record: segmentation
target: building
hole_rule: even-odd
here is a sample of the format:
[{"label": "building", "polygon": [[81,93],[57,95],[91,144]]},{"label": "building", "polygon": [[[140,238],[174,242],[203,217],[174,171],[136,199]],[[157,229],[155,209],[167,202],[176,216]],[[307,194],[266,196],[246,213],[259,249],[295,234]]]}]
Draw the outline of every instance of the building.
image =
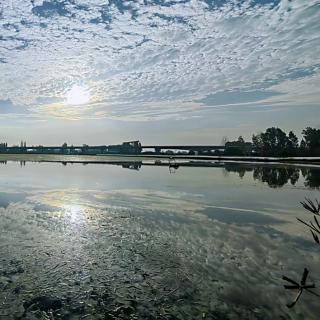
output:
[{"label": "building", "polygon": [[253,150],[253,146],[251,142],[235,141],[230,141],[232,142],[227,142],[225,145],[225,154],[230,155],[235,155],[244,156],[251,155]]},{"label": "building", "polygon": [[142,149],[140,141],[131,141],[129,142],[124,142],[120,145],[111,145],[107,147],[107,153],[116,154],[140,154],[142,150]]}]

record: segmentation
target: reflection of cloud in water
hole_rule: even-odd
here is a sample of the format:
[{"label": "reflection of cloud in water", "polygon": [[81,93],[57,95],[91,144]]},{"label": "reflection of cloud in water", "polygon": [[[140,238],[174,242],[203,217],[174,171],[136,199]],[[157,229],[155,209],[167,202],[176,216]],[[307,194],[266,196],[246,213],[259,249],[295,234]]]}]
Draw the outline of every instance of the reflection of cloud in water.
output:
[{"label": "reflection of cloud in water", "polygon": [[[285,312],[284,304],[287,298],[283,296],[280,280],[282,274],[296,270],[302,270],[306,263],[316,273],[319,256],[317,252],[310,252],[306,253],[302,250],[296,248],[292,240],[288,239],[285,243],[282,238],[274,239],[265,234],[257,234],[254,227],[241,227],[229,225],[216,221],[201,223],[178,223],[174,221],[166,221],[162,220],[153,225],[154,232],[159,233],[171,243],[176,243],[177,252],[183,252],[186,263],[193,270],[193,274],[199,282],[202,274],[208,274],[205,285],[207,291],[204,295],[209,294],[210,290],[217,291],[221,302],[231,303],[240,308],[244,307],[250,309],[257,308],[257,314],[262,305],[270,310],[270,319],[275,310]],[[313,306],[317,305],[318,301],[314,299]],[[215,278],[218,282],[214,283]]]},{"label": "reflection of cloud in water", "polygon": [[26,195],[25,193],[11,192],[0,192],[0,207],[7,207],[10,203],[15,202],[21,201],[25,199]]},{"label": "reflection of cloud in water", "polygon": [[[75,296],[93,287],[101,288],[101,283],[109,283],[127,297],[126,286],[134,284],[136,297],[144,301],[151,301],[154,297],[147,286],[137,284],[134,279],[143,278],[142,274],[147,274],[149,283],[156,292],[162,293],[165,287],[172,289],[179,288],[172,297],[177,309],[185,310],[185,319],[196,318],[196,313],[206,312],[213,317],[240,319],[274,319],[282,316],[286,319],[298,319],[302,313],[306,319],[315,319],[320,310],[318,300],[308,295],[303,295],[297,306],[289,312],[285,304],[291,297],[283,291],[281,279],[282,273],[297,279],[305,266],[310,268],[312,276],[318,276],[319,254],[313,247],[303,250],[292,238],[281,235],[275,238],[266,233],[257,232],[257,224],[264,224],[259,219],[270,217],[262,212],[252,210],[242,211],[238,208],[208,208],[202,197],[185,193],[169,193],[146,190],[121,190],[110,192],[100,192],[72,190],[58,190],[31,195],[25,202],[12,204],[0,210],[1,217],[0,226],[1,253],[4,260],[15,258],[24,261],[26,272],[20,275],[17,281],[25,284],[28,290],[51,288],[63,296],[66,291],[78,290],[74,288],[74,281],[80,281],[79,291],[74,292]],[[223,216],[222,210],[232,221],[231,211],[245,219],[252,219],[252,223],[234,224]],[[65,267],[59,267],[59,273],[53,273],[52,268],[58,264],[68,263]],[[266,225],[280,224],[281,216],[273,221],[265,220]],[[214,220],[207,217],[207,210],[214,210]],[[88,284],[84,279],[91,275],[94,280]],[[80,223],[73,223],[74,215],[80,218]]]},{"label": "reflection of cloud in water", "polygon": [[173,211],[178,213],[193,212],[204,206],[202,195],[199,195],[180,192],[169,192],[139,189],[129,189],[125,190],[116,190],[111,192],[97,193],[93,196],[107,204],[111,203],[113,205],[117,206],[117,204],[126,204],[131,203],[133,208],[147,210],[152,210]]},{"label": "reflection of cloud in water", "polygon": [[307,218],[308,214],[302,210],[298,210],[295,212],[275,207],[265,208],[258,208],[256,203],[251,204],[239,203],[242,207],[220,206],[215,206],[201,195],[178,192],[168,192],[152,190],[138,189],[126,189],[102,192],[71,189],[72,190],[58,190],[40,193],[28,197],[28,201],[36,204],[35,208],[40,208],[44,206],[50,211],[55,210],[65,214],[71,210],[67,209],[77,206],[87,208],[84,212],[85,215],[90,215],[88,212],[89,208],[93,210],[97,208],[114,212],[137,215],[141,216],[154,214],[155,219],[162,217],[166,219],[169,217],[176,219],[182,219],[187,216],[190,219],[204,220],[208,217],[225,223],[246,225],[248,224],[268,226],[268,233],[272,230],[278,233],[284,233],[293,237],[297,236],[302,237],[306,236],[305,230],[301,225],[296,223],[296,216],[303,218]]},{"label": "reflection of cloud in water", "polygon": [[205,214],[210,218],[218,220],[222,222],[230,223],[234,223],[244,225],[251,224],[260,224],[258,225],[283,223],[283,222],[265,214],[258,211],[245,209],[236,208],[218,207],[213,207],[211,206],[206,208],[203,212]]},{"label": "reflection of cloud in water", "polygon": [[28,201],[32,203],[37,203],[38,206],[45,205],[49,208],[59,208],[63,210],[67,207],[78,205],[79,206],[106,208],[126,208],[132,210],[152,210],[173,211],[183,213],[196,211],[205,206],[205,204],[201,195],[191,195],[187,193],[179,192],[174,192],[170,193],[162,191],[154,191],[142,189],[132,189],[108,191],[104,192],[99,192],[92,190],[81,190],[69,189],[67,190],[58,190],[38,193],[28,197]]}]

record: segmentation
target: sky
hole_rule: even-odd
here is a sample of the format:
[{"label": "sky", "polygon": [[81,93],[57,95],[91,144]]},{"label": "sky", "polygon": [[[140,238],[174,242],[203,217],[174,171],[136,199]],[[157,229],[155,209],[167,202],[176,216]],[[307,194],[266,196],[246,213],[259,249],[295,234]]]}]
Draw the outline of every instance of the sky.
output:
[{"label": "sky", "polygon": [[70,144],[109,144],[138,139],[143,143],[219,144],[225,136],[231,140],[241,135],[248,139],[255,133],[276,125],[287,131],[292,130],[299,135],[305,126],[320,127],[320,1],[312,0],[144,0],[129,1],[111,0],[7,0],[0,2],[0,141],[16,144],[23,140],[30,144],[61,144],[66,141]]}]

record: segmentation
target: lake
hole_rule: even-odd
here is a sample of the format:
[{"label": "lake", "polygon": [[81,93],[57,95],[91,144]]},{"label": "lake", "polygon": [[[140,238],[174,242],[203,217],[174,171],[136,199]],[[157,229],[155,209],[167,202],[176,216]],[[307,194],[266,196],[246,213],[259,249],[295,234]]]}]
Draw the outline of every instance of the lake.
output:
[{"label": "lake", "polygon": [[308,228],[297,221],[297,217],[308,221],[313,216],[302,208],[300,202],[305,198],[320,199],[320,168],[254,164],[214,163],[209,164],[183,163],[177,168],[169,168],[167,164],[153,161],[125,162],[118,161],[114,164],[80,163],[68,163],[67,157],[64,163],[1,161],[0,166],[0,262],[0,319],[317,319],[320,312],[320,298],[307,292],[303,293],[294,308],[290,309],[285,305],[294,300],[295,292],[284,289],[283,274],[299,282],[305,266],[311,271],[307,281],[320,286],[320,246],[315,243]]}]

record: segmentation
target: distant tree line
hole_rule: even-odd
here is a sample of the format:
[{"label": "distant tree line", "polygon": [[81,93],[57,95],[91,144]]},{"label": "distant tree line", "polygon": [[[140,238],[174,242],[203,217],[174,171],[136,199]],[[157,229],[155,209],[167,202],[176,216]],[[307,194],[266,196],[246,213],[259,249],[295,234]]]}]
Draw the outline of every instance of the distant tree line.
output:
[{"label": "distant tree line", "polygon": [[0,149],[4,149],[7,148],[7,143],[6,142],[2,142],[1,144],[0,142]]},{"label": "distant tree line", "polygon": [[[298,156],[320,156],[320,129],[308,127],[302,131],[302,138],[300,142],[298,138],[291,130],[288,134],[281,129],[276,127],[271,127],[262,132],[252,135],[252,142],[246,142],[241,135],[236,141],[230,141],[224,136],[222,143],[225,147],[225,151],[215,150],[207,150],[196,153],[200,155],[219,155],[242,156],[266,156],[275,157]],[[120,145],[116,145],[95,147],[91,147],[85,144],[80,147],[69,146],[65,141],[61,147],[32,146],[28,147],[25,141],[21,141],[20,145],[14,145],[9,148],[6,142],[0,143],[0,153],[5,153],[9,152],[18,153],[22,152],[35,153],[57,153],[80,154],[101,154],[106,153],[133,154],[137,154],[141,153],[142,148],[139,141],[125,142]],[[189,154],[195,154],[195,151],[189,149]]]},{"label": "distant tree line", "polygon": [[250,155],[254,154],[258,156],[274,156],[278,157],[285,156],[320,156],[320,129],[308,127],[302,131],[302,138],[300,142],[296,135],[291,130],[288,134],[279,128],[272,127],[263,132],[252,135],[252,142],[245,142],[241,135],[237,141],[226,142],[226,148],[225,153],[229,155]]}]

